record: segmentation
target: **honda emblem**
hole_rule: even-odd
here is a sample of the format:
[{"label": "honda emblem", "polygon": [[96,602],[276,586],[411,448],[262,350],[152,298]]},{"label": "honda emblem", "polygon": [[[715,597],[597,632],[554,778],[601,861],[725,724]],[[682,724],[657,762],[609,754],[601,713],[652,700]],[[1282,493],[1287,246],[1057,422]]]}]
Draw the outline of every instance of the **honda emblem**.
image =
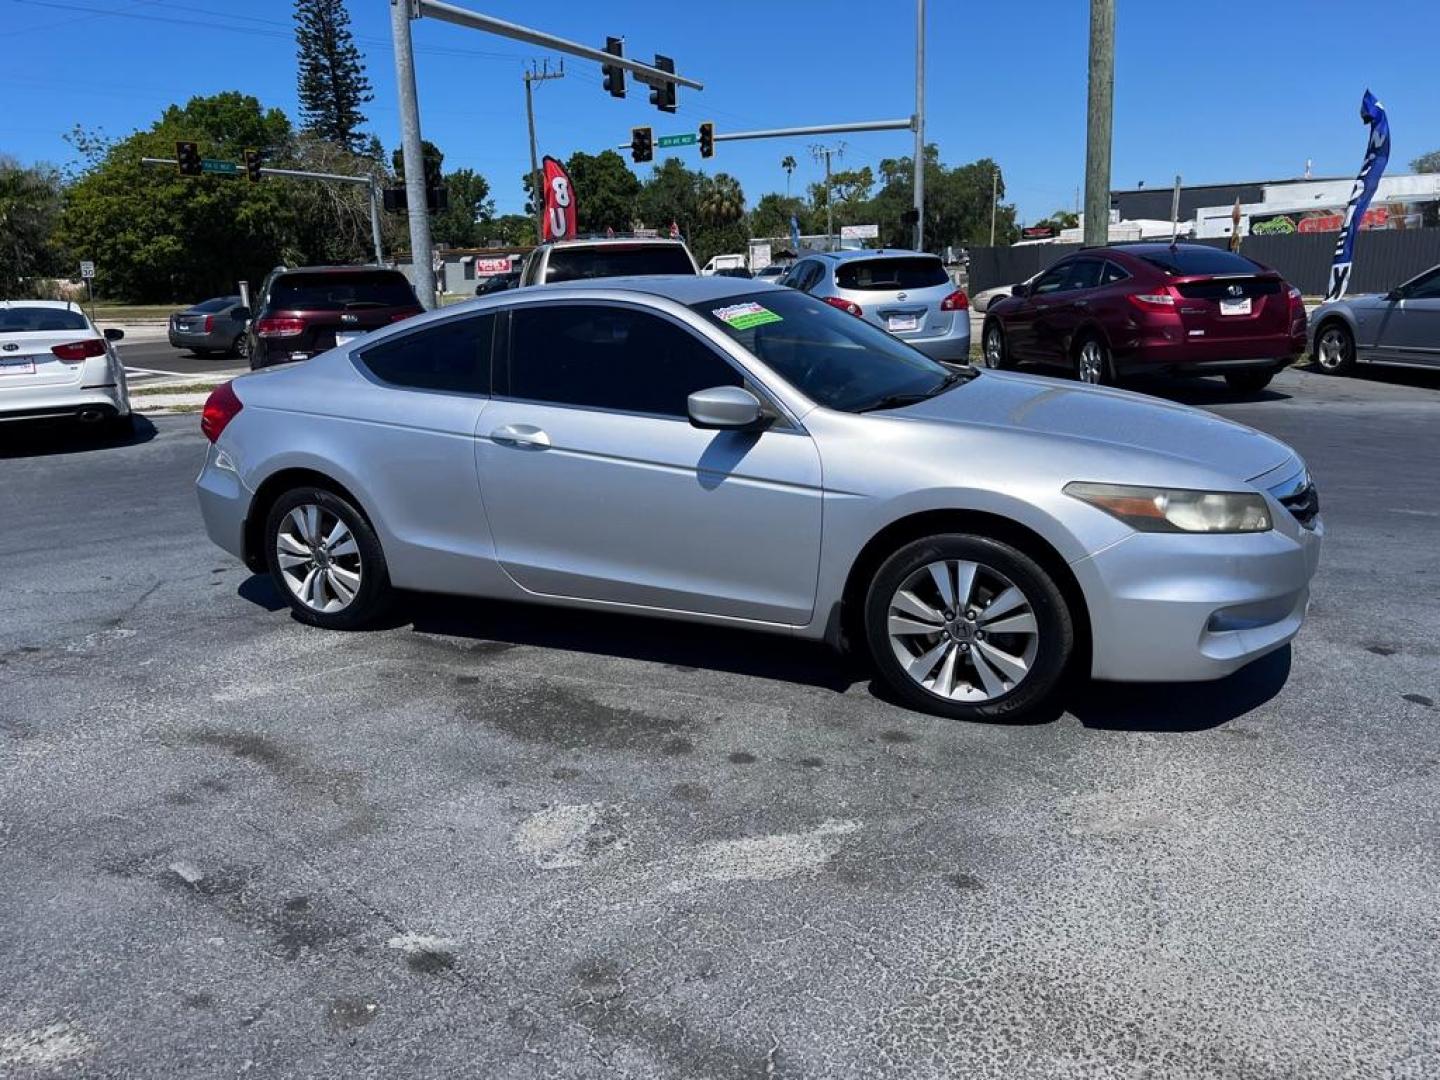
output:
[{"label": "honda emblem", "polygon": [[1232,284],[1227,287],[1227,294],[1232,297],[1239,297],[1243,295],[1243,290],[1241,286],[1237,284]]}]

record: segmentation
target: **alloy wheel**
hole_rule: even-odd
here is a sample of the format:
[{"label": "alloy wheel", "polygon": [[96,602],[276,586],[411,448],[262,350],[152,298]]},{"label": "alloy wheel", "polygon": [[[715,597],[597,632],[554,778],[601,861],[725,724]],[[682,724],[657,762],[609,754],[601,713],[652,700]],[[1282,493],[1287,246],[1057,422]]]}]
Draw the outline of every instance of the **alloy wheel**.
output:
[{"label": "alloy wheel", "polygon": [[335,513],[312,503],[305,503],[292,508],[281,521],[275,537],[276,559],[282,578],[294,596],[309,609],[319,613],[332,614],[343,611],[353,602],[361,587],[363,567],[358,545],[350,527]]},{"label": "alloy wheel", "polygon": [[1081,382],[1091,385],[1101,385],[1104,381],[1104,353],[1099,343],[1093,340],[1087,340],[1081,348],[1077,364],[1078,376]]},{"label": "alloy wheel", "polygon": [[1029,674],[1039,647],[1039,629],[1031,601],[1009,578],[987,565],[973,561],[949,559],[926,564],[907,577],[895,592],[888,605],[887,631],[894,656],[911,680],[930,693],[949,701],[989,702],[1012,692]]},{"label": "alloy wheel", "polygon": [[1336,326],[1331,326],[1321,334],[1316,348],[1317,360],[1320,367],[1327,371],[1335,371],[1341,369],[1346,364],[1348,344],[1344,332]]},{"label": "alloy wheel", "polygon": [[992,325],[986,333],[984,343],[983,357],[985,366],[991,369],[1000,369],[1003,361],[1003,343],[1001,331],[998,327]]}]

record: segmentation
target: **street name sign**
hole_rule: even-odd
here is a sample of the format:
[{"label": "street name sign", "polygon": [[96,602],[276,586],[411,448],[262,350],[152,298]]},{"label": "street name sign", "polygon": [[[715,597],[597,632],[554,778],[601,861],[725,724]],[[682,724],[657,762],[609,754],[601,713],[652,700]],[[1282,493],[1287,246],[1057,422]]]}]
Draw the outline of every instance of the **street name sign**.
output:
[{"label": "street name sign", "polygon": [[656,145],[660,148],[695,145],[698,140],[698,135],[694,132],[674,135],[663,135],[658,138]]},{"label": "street name sign", "polygon": [[241,168],[237,163],[216,159],[202,159],[201,168],[203,173],[223,175],[237,175],[241,174]]}]

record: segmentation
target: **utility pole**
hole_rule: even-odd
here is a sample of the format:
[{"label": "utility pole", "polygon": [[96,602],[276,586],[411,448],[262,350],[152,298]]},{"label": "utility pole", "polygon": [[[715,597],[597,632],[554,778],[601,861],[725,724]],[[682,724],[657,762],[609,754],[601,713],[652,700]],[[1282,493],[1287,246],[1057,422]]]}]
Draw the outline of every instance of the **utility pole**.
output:
[{"label": "utility pole", "polygon": [[1172,200],[1172,246],[1178,241],[1178,223],[1180,204],[1182,180],[1181,174],[1176,174]]},{"label": "utility pole", "polygon": [[990,245],[993,249],[995,245],[996,219],[996,214],[998,199],[998,165],[992,169],[992,208],[990,232]]},{"label": "utility pole", "polygon": [[532,198],[535,206],[537,233],[537,244],[543,240],[544,195],[543,190],[543,182],[538,163],[532,97],[532,84],[564,77],[563,58],[560,62],[559,70],[553,73],[548,70],[548,58],[543,61],[543,67],[537,70],[533,61],[530,68],[524,74],[532,184]]},{"label": "utility pole", "polygon": [[411,241],[411,260],[416,294],[425,310],[432,310],[437,306],[435,273],[432,263],[432,244],[428,211],[426,182],[414,66],[410,0],[391,0],[392,32],[395,57],[409,228]]},{"label": "utility pole", "polygon": [[840,142],[836,147],[829,147],[817,144],[811,147],[812,157],[817,161],[823,160],[825,167],[825,182],[827,217],[827,250],[834,250],[833,209],[833,201],[831,195],[831,155],[843,157],[844,143]]},{"label": "utility pole", "polygon": [[1112,142],[1115,0],[1090,0],[1089,78],[1088,89],[1084,242],[1091,246],[1104,245],[1109,237],[1110,198],[1109,190]]},{"label": "utility pole", "polygon": [[917,214],[914,235],[914,249],[919,252],[924,250],[924,102],[925,22],[925,0],[917,0],[916,80],[915,143],[914,168],[914,208]]}]

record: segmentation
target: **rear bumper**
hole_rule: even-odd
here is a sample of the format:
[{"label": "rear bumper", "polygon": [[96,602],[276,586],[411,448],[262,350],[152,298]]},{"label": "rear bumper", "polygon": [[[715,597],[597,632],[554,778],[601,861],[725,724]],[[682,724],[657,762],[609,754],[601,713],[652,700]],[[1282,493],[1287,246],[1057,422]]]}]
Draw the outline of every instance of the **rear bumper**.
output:
[{"label": "rear bumper", "polygon": [[1113,344],[1114,362],[1119,373],[1212,374],[1248,369],[1278,369],[1304,353],[1307,347],[1306,324],[1296,321],[1290,332],[1231,338],[1190,337],[1178,320],[1156,321],[1131,327],[1129,340],[1123,334]]},{"label": "rear bumper", "polygon": [[178,348],[227,350],[231,348],[234,342],[232,338],[224,338],[218,334],[211,334],[191,332],[181,332],[171,329],[168,334],[168,339],[170,346]]},{"label": "rear bumper", "polygon": [[[1092,638],[1092,675],[1098,679],[1125,681],[1203,681],[1221,678],[1288,643],[1299,630],[1308,606],[1310,581],[1317,566],[1324,528],[1318,520],[1313,532],[1290,522],[1263,534],[1202,536],[1138,533],[1072,566],[1090,607]],[[1286,514],[1276,503],[1271,512]]]},{"label": "rear bumper", "polygon": [[239,559],[245,559],[245,523],[252,495],[241,482],[238,474],[221,451],[214,445],[208,445],[201,472],[196,481],[196,490],[202,517],[207,534],[213,543]]},{"label": "rear bumper", "polygon": [[127,415],[130,411],[128,399],[118,386],[42,386],[33,388],[0,389],[0,422],[43,419],[96,419]]},{"label": "rear bumper", "polygon": [[957,312],[951,331],[946,334],[932,337],[894,336],[924,353],[936,361],[965,362],[969,358],[971,338],[968,312]]},{"label": "rear bumper", "polygon": [[1247,357],[1223,359],[1193,360],[1177,357],[1147,355],[1116,360],[1116,366],[1120,374],[1161,374],[1175,376],[1190,375],[1194,376],[1215,375],[1244,370],[1279,370],[1293,361],[1294,354],[1278,356]]}]

